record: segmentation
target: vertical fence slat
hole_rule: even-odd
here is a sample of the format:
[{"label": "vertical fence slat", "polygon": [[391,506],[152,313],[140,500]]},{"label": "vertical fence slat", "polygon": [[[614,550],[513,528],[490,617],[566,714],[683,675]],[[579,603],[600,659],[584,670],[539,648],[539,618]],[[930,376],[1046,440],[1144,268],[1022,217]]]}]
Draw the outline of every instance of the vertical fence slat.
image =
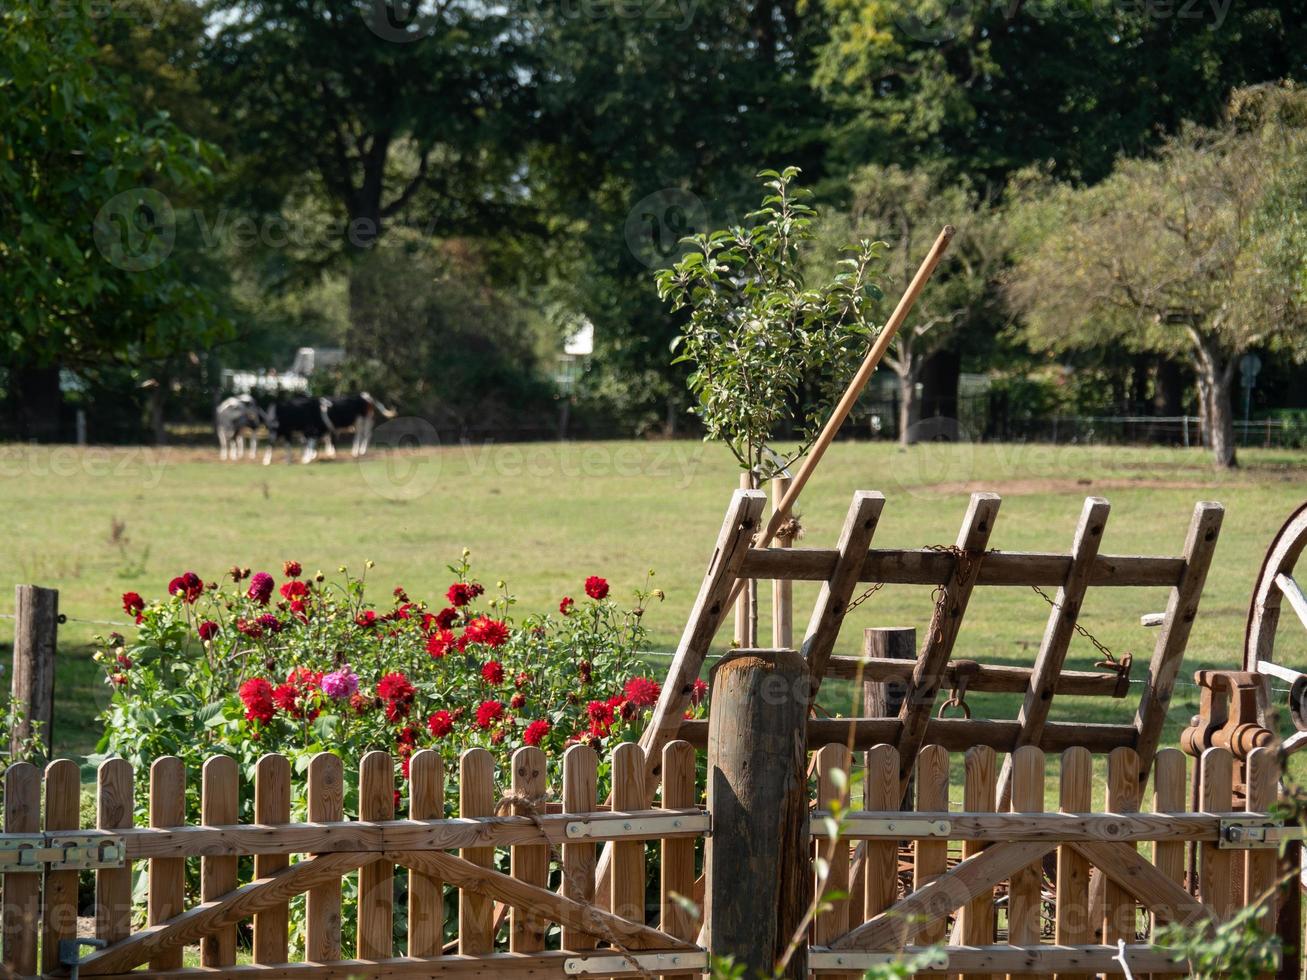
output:
[{"label": "vertical fence slat", "polygon": [[[410,870],[408,906],[408,955],[412,957],[431,957],[442,953],[444,916],[443,883],[440,878],[429,874]],[[410,762],[410,793],[409,818],[416,820],[442,819],[444,815],[444,784],[442,758],[438,752],[424,748],[413,755]]]},{"label": "vertical fence slat", "polygon": [[[514,814],[526,815],[532,812],[543,812],[546,787],[546,756],[538,747],[525,746],[513,752],[511,785],[513,794],[530,802],[512,804]],[[544,888],[548,885],[550,855],[548,845],[514,845],[510,851],[511,874],[515,879]],[[514,907],[510,911],[510,952],[535,952],[543,949],[548,922],[539,915]]]},{"label": "vertical fence slat", "polygon": [[[1136,752],[1129,748],[1117,748],[1108,755],[1106,801],[1108,811],[1118,813],[1136,813],[1140,807],[1139,759]],[[1136,942],[1137,922],[1137,905],[1135,896],[1109,878],[1104,885],[1103,943],[1114,946],[1122,939],[1129,943]],[[1136,850],[1138,845],[1129,845]]]},{"label": "vertical fence slat", "polygon": [[[154,828],[173,828],[186,825],[185,806],[186,776],[184,763],[176,756],[164,756],[155,760],[150,769],[149,798],[149,823]],[[151,926],[163,922],[182,911],[185,886],[185,858],[156,858],[149,861],[148,878],[147,921]],[[150,969],[163,970],[181,968],[183,961],[182,949],[178,948],[164,952],[150,961]]]},{"label": "vertical fence slat", "polygon": [[[130,862],[123,867],[96,871],[96,937],[111,942],[124,938],[130,933],[132,907],[132,876]],[[119,829],[132,826],[134,804],[132,767],[124,759],[110,759],[101,764],[97,773],[97,828],[104,830]]]},{"label": "vertical fence slat", "polygon": [[[23,975],[34,975],[37,970],[41,878],[37,873],[4,874],[3,933],[3,962],[10,970]],[[34,834],[40,832],[41,770],[31,763],[16,763],[6,770],[4,782],[4,825],[6,834]]]},{"label": "vertical fence slat", "polygon": [[[1154,797],[1153,808],[1155,813],[1183,813],[1187,808],[1187,777],[1188,761],[1184,753],[1178,749],[1168,748],[1159,752],[1154,762]],[[1154,864],[1160,872],[1177,885],[1184,886],[1186,846],[1184,841],[1159,841],[1154,844]],[[1151,974],[1153,980],[1182,976],[1182,974]],[[1157,927],[1161,924],[1156,916],[1152,915],[1150,924],[1155,937]]]},{"label": "vertical fence slat", "polygon": [[[202,772],[202,820],[208,826],[228,825],[237,823],[239,811],[239,773],[235,760],[226,756],[213,756],[205,762]],[[239,858],[232,856],[205,856],[201,864],[201,898],[206,902],[219,898],[237,887]],[[208,967],[229,966],[235,964],[237,931],[234,925],[217,931],[201,939],[201,965]]]},{"label": "vertical fence slat", "polygon": [[[311,962],[329,962],[341,959],[341,882],[336,880],[310,889],[306,896],[306,959]],[[319,752],[311,758],[308,770],[307,801],[308,819],[313,822],[333,822],[342,820],[344,813],[344,776],[342,759],[329,752]]]},{"label": "vertical fence slat", "polygon": [[[495,810],[494,767],[493,756],[482,747],[465,750],[460,759],[460,817],[480,817],[493,815]],[[475,955],[493,952],[494,916],[493,900],[465,889],[459,895],[459,954]],[[479,847],[463,849],[460,854],[465,860],[482,867],[491,868],[494,862],[494,847]]]},{"label": "vertical fence slat", "polygon": [[[794,643],[793,620],[793,581],[785,578],[776,578],[772,583],[773,647],[780,649],[792,649]],[[782,500],[792,481],[790,477],[783,476],[774,478],[770,481],[771,491],[771,502],[773,509]],[[777,534],[773,547],[790,548],[794,544],[790,535]]]},{"label": "vertical fence slat", "polygon": [[[827,900],[829,909],[817,917],[813,925],[813,937],[816,944],[826,946],[849,931],[849,846],[846,838],[832,841],[820,823],[813,826],[816,856],[828,862],[828,874],[822,895],[840,895]],[[848,789],[852,766],[852,754],[845,745],[835,743],[822,746],[816,754],[817,778],[817,808],[832,811],[838,808],[847,810],[849,802]],[[842,772],[844,779],[832,775],[836,771]],[[820,886],[820,874],[816,873],[816,884]]]},{"label": "vertical fence slat", "polygon": [[[633,921],[643,923],[645,916],[645,843],[640,840],[625,840],[615,844],[611,880],[611,910],[614,914]],[[622,743],[613,750],[613,807],[616,811],[641,809],[644,804],[644,755],[640,745],[632,743]]]},{"label": "vertical fence slat", "polygon": [[[662,931],[678,939],[693,941],[698,933],[698,921],[677,897],[692,900],[695,881],[695,839],[670,839],[661,842],[660,906]],[[698,803],[696,780],[696,752],[690,744],[680,739],[665,745],[663,756],[662,805],[668,809],[690,808]],[[692,980],[692,974],[667,975],[666,980]]]},{"label": "vertical fence slat", "polygon": [[[1013,874],[1010,883],[1008,910],[1008,943],[1020,946],[1035,946],[1040,944],[1042,929],[1042,892],[1043,870],[1042,862],[1037,862]],[[1011,808],[1013,812],[1044,812],[1045,755],[1035,746],[1022,746],[1011,754],[1012,773]],[[1014,975],[1009,975],[1009,980],[1015,980]]]},{"label": "vertical fence slat", "polygon": [[[1275,890],[1278,858],[1276,850],[1254,849],[1246,852],[1246,864],[1244,880],[1244,905],[1248,907],[1264,901],[1267,913],[1262,917],[1261,926],[1268,934],[1274,933],[1276,920]],[[1247,794],[1246,809],[1251,813],[1267,813],[1277,802],[1280,769],[1275,750],[1270,747],[1258,747],[1250,753],[1245,766]]]},{"label": "vertical fence slat", "polygon": [[[965,758],[964,809],[969,812],[994,812],[996,808],[997,777],[995,752],[990,746],[975,746],[967,751]],[[993,892],[984,892],[960,910],[960,935],[965,945],[988,945],[994,941],[995,925]],[[969,842],[963,844],[963,859],[980,853],[984,846],[982,842]],[[991,974],[976,974],[975,977],[989,977]]]},{"label": "vertical fence slat", "polygon": [[[61,940],[75,937],[77,930],[79,872],[75,870],[45,872],[42,930],[42,972],[48,973],[58,969],[58,947]],[[70,759],[52,761],[45,770],[45,828],[47,832],[80,829],[80,807],[81,783],[79,766]]]},{"label": "vertical fence slat", "polygon": [[[598,756],[590,746],[574,745],[567,750],[564,757],[563,786],[563,811],[568,814],[593,812],[597,804],[597,780]],[[592,843],[563,844],[562,852],[564,896],[583,903],[592,903],[595,897],[596,846]],[[565,927],[562,932],[562,949],[583,951],[595,948],[597,938],[593,935]],[[667,744],[669,750],[673,745],[682,746],[687,743],[676,741]]]},{"label": "vertical fence slat", "polygon": [[[289,761],[282,755],[268,754],[259,759],[255,773],[255,823],[272,825],[290,822],[291,803],[291,770]],[[260,964],[279,964],[287,962],[288,953],[289,906],[283,904],[254,915],[253,962]],[[289,854],[267,854],[254,857],[254,873],[256,878],[266,877],[289,864]]]},{"label": "vertical fence slat", "polygon": [[[1228,918],[1233,910],[1231,881],[1232,851],[1221,849],[1214,841],[1200,844],[1199,896],[1220,920]],[[1232,811],[1233,755],[1225,747],[1213,747],[1204,751],[1200,760],[1200,783],[1201,805],[1204,812],[1224,814]]]},{"label": "vertical fence slat", "polygon": [[[897,898],[898,882],[898,842],[892,840],[866,841],[864,863],[865,870],[862,915],[863,919],[870,919],[892,905]],[[897,750],[891,745],[883,744],[872,747],[866,754],[866,769],[864,783],[864,806],[870,811],[891,811],[899,809],[901,802],[899,776],[900,766]],[[947,754],[944,758],[944,804],[943,809],[947,809]]]},{"label": "vertical fence slat", "polygon": [[[949,809],[949,790],[950,762],[948,752],[940,745],[927,745],[919,751],[915,773],[918,812],[943,812]],[[917,840],[914,846],[914,890],[918,890],[947,871],[948,843],[943,840]],[[927,945],[943,943],[947,933],[947,919],[942,915],[938,920],[924,925],[918,932],[920,944]],[[917,974],[921,980],[943,980],[945,974],[939,973]],[[904,762],[900,759],[895,761],[901,771]]]},{"label": "vertical fence slat", "polygon": [[[393,907],[394,867],[382,860],[360,868],[357,922],[357,956],[361,959],[377,959],[393,956]],[[370,751],[360,760],[359,777],[359,819],[366,821],[390,820],[394,818],[395,777],[393,760],[387,752]]]},{"label": "vertical fence slat", "polygon": [[[1089,862],[1068,845],[1061,845],[1057,853],[1057,887],[1055,913],[1055,940],[1058,945],[1082,945],[1091,943],[1095,927],[1091,920],[1089,909]],[[1086,813],[1093,809],[1092,793],[1093,763],[1091,754],[1083,747],[1067,749],[1062,755],[1060,781],[1060,810],[1066,813]],[[1058,972],[1057,980],[1088,980],[1088,974]]]}]

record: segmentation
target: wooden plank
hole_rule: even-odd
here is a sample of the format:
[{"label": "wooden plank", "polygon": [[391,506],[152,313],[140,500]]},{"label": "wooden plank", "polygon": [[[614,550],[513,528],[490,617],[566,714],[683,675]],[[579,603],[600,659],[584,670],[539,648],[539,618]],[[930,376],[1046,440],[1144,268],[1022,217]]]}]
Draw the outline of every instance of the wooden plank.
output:
[{"label": "wooden plank", "polygon": [[[482,748],[466,749],[460,758],[460,775],[459,804],[461,817],[479,817],[491,815],[495,810],[494,759],[488,751]],[[464,891],[459,897],[459,954],[476,955],[494,952],[494,919],[493,900],[482,891]],[[474,867],[493,868],[495,852],[493,846],[462,849],[462,858]]]},{"label": "wooden plank", "polygon": [[[285,756],[267,753],[258,760],[255,771],[255,822],[273,826],[289,822],[291,809],[291,766]],[[255,916],[252,954],[254,963],[270,964],[283,963],[288,959],[289,906],[285,904],[269,908]],[[254,875],[256,879],[269,877],[289,864],[289,855],[269,855],[257,855],[254,859]]]},{"label": "wooden plank", "polygon": [[[1010,884],[1008,908],[1008,943],[1014,945],[1031,947],[1040,945],[1041,936],[1043,868],[1041,863],[1035,863],[1013,874]],[[1044,789],[1045,759],[1043,751],[1028,745],[1017,749],[1013,756],[1011,808],[1018,812],[1042,812],[1044,808]]]},{"label": "wooden plank", "polygon": [[[359,876],[357,939],[357,959],[375,959],[393,956],[393,904],[394,898],[393,867],[387,861],[375,861],[360,869]],[[394,763],[389,754],[381,751],[370,751],[361,758],[359,768],[359,815],[361,820],[388,820],[394,818]]]},{"label": "wooden plank", "polygon": [[[610,909],[615,915],[643,924],[645,917],[645,884],[646,878],[645,845],[640,839],[616,842],[612,867]],[[614,748],[612,757],[613,807],[620,809],[639,805],[645,800],[643,776],[646,770],[643,750],[635,743],[621,743]]]},{"label": "wooden plank", "polygon": [[[1094,937],[1095,929],[1089,914],[1089,864],[1085,857],[1067,844],[1057,847],[1057,884],[1055,914],[1055,941],[1060,946],[1087,945]],[[1082,747],[1069,748],[1062,756],[1060,780],[1060,809],[1070,815],[1086,813],[1092,809],[1093,760],[1088,750]],[[1058,971],[1057,980],[1088,980],[1088,974]]]},{"label": "wooden plank", "polygon": [[[1221,817],[1200,813],[1158,814],[1144,813],[1125,815],[1098,813],[1061,814],[1057,813],[974,813],[954,811],[914,811],[911,816],[916,823],[947,821],[950,825],[948,839],[955,841],[1041,840],[1058,843],[1081,840],[1133,842],[1142,841],[1217,841],[1220,837]],[[881,839],[882,835],[853,822],[866,819],[883,820],[902,818],[900,811],[854,811],[848,814],[850,823],[844,830],[849,839]],[[929,830],[898,827],[891,836],[909,840],[933,837]]]},{"label": "wooden plank", "polygon": [[[1231,915],[1235,907],[1232,885],[1233,852],[1220,848],[1216,843],[1204,843],[1199,847],[1199,896],[1217,918],[1223,921]],[[1225,747],[1213,747],[1204,751],[1200,759],[1199,791],[1201,808],[1207,813],[1228,813],[1232,811],[1233,755]]]},{"label": "wooden plank", "polygon": [[[897,718],[910,680],[916,656],[916,630],[912,627],[865,628],[862,658],[831,658],[827,666],[827,676],[861,681],[864,693],[863,704],[863,718]],[[877,676],[876,670],[868,669],[872,664],[888,665],[891,671],[885,676]],[[838,665],[850,667],[849,672],[835,669]]]},{"label": "wooden plank", "polygon": [[583,905],[547,889],[534,886],[452,855],[436,851],[400,852],[385,852],[387,860],[440,876],[463,891],[482,895],[490,903],[497,899],[512,908],[523,907],[572,929],[605,935],[610,932],[616,940],[633,949],[698,949],[693,944],[678,940],[656,929],[603,911],[591,905]]},{"label": "wooden plank", "polygon": [[[773,616],[772,647],[782,649],[792,649],[794,644],[793,611],[793,583],[785,579],[775,579],[772,584],[772,608]],[[771,480],[771,496],[773,506],[783,498],[791,483],[791,478],[787,476],[779,476]],[[789,535],[778,532],[775,543],[778,548],[786,549],[793,547],[793,540]]]},{"label": "wooden plank", "polygon": [[[201,818],[208,825],[234,824],[238,821],[239,803],[239,775],[235,760],[225,756],[215,756],[208,759],[202,768]],[[204,903],[215,903],[237,888],[238,858],[229,856],[205,856],[201,863],[201,898]],[[201,965],[208,967],[223,967],[232,965],[236,958],[236,925],[235,920],[209,933],[201,933]]]},{"label": "wooden plank", "polygon": [[[1276,850],[1257,849],[1246,851],[1243,904],[1246,908],[1264,902],[1266,911],[1261,920],[1261,927],[1269,934],[1274,933],[1276,916],[1277,856]],[[1270,811],[1277,801],[1280,766],[1275,750],[1271,747],[1259,747],[1251,751],[1245,765],[1246,779],[1246,809],[1253,813],[1264,813]]]},{"label": "wooden plank", "polygon": [[[1178,814],[1187,808],[1187,757],[1179,749],[1167,748],[1157,753],[1153,775],[1154,791],[1153,809],[1156,814]],[[1158,871],[1179,887],[1185,887],[1186,844],[1180,841],[1158,841],[1154,846],[1153,862]],[[1153,980],[1165,980],[1184,976],[1177,973],[1153,974]],[[1160,923],[1154,913],[1150,918],[1152,935],[1156,935]]]},{"label": "wooden plank", "polygon": [[1130,845],[1118,842],[1091,842],[1086,841],[1069,844],[1102,871],[1107,879],[1121,885],[1164,923],[1178,922],[1184,926],[1211,923],[1211,911],[1138,854]]},{"label": "wooden plank", "polygon": [[983,564],[984,553],[999,509],[1000,499],[996,494],[979,493],[973,494],[955,545],[964,553],[961,557],[952,556],[954,569],[939,598],[900,713],[901,728],[896,745],[900,758],[900,794],[906,793],[917,753],[928,736],[928,725],[934,713],[934,705],[943,675],[943,669],[950,657],[978,574]]},{"label": "wooden plank", "polygon": [[[752,648],[757,646],[757,582],[742,579],[737,587],[738,592],[734,605],[734,646],[741,648]],[[751,472],[746,471],[739,473],[739,487],[746,492],[753,490],[753,478]]]},{"label": "wooden plank", "polygon": [[[996,806],[996,756],[994,750],[986,746],[976,746],[965,754],[964,809],[971,812],[992,812]],[[961,907],[955,927],[955,933],[965,945],[987,945],[994,942],[996,928],[993,887],[976,893],[969,903]],[[964,842],[962,852],[964,860],[981,854],[985,845],[979,842]]]},{"label": "wooden plank", "polygon": [[[513,803],[513,812],[521,816],[543,810],[546,791],[546,756],[538,747],[525,746],[515,751],[511,759],[511,789],[514,796],[527,802]],[[516,879],[542,888],[548,885],[550,855],[548,844],[517,845],[511,849],[510,861],[512,876]],[[527,909],[515,908],[510,911],[510,952],[533,952],[543,949],[548,922]]]},{"label": "wooden plank", "polygon": [[283,868],[269,878],[255,880],[213,900],[208,900],[164,923],[136,932],[105,949],[91,954],[82,961],[80,971],[84,976],[126,971],[169,950],[193,944],[215,934],[232,930],[241,920],[285,902],[313,885],[377,861],[378,855],[339,853],[317,856]]},{"label": "wooden plank", "polygon": [[[331,879],[308,890],[306,894],[306,958],[310,961],[322,963],[340,960],[342,956],[341,927],[341,883],[339,879]],[[343,818],[344,800],[344,782],[343,763],[339,757],[329,752],[319,752],[311,758],[308,769],[307,792],[307,814],[310,821],[338,821]]]},{"label": "wooden plank", "polygon": [[1141,789],[1146,782],[1170,706],[1174,685],[1197,611],[1223,518],[1223,508],[1217,503],[1201,502],[1195,505],[1184,548],[1185,570],[1171,591],[1167,606],[1165,623],[1158,637],[1150,663],[1148,676],[1136,715],[1135,726],[1139,734],[1136,748],[1140,762],[1139,782]]},{"label": "wooden plank", "polygon": [[[1119,748],[1108,756],[1106,798],[1108,811],[1119,813],[1136,813],[1140,808],[1139,785],[1136,778],[1139,768],[1137,755],[1131,748]],[[1114,945],[1123,940],[1128,943],[1135,943],[1137,928],[1137,909],[1133,894],[1109,877],[1105,884],[1104,897],[1103,942],[1108,945]],[[1133,844],[1122,844],[1132,850],[1137,850]]]},{"label": "wooden plank", "polygon": [[[842,838],[832,839],[822,820],[814,820],[813,827],[816,855],[828,867],[824,875],[820,867],[815,869],[816,896],[830,908],[818,915],[813,924],[813,942],[825,946],[849,931],[849,884],[850,874],[848,841]],[[852,754],[845,746],[833,744],[824,747],[816,753],[817,791],[817,806],[825,810],[847,809],[849,802],[848,788],[852,772]],[[855,975],[842,974],[837,976],[844,980]],[[874,771],[869,766],[868,775]],[[837,770],[842,778],[834,775]]]},{"label": "wooden plank", "polygon": [[[950,803],[949,794],[950,764],[948,752],[941,745],[929,744],[922,749],[918,756],[915,776],[918,811],[948,811]],[[913,890],[919,892],[947,871],[948,841],[936,839],[918,839],[914,844]],[[943,944],[947,938],[947,916],[937,915],[919,929],[918,938],[924,944]],[[919,974],[925,980],[944,980],[944,973]],[[898,787],[898,777],[895,773],[895,792]]]},{"label": "wooden plank", "polygon": [[[893,659],[869,653],[861,657],[831,657],[825,674],[828,678],[859,679],[869,683],[892,683],[905,688],[910,678],[916,656],[915,641],[906,658]],[[965,660],[968,677],[968,691],[984,693],[1021,693],[1027,690],[1033,670],[1027,667],[985,664]],[[1129,687],[1116,672],[1062,670],[1054,680],[1054,693],[1075,696],[1123,697]],[[943,686],[948,687],[957,682],[959,661],[951,661],[945,666]],[[904,632],[915,633],[912,628],[903,628]]]},{"label": "wooden plank", "polygon": [[[32,975],[37,972],[40,911],[41,875],[22,873],[3,875],[4,900],[2,917],[3,963],[6,968],[21,975]],[[9,766],[4,775],[4,831],[10,834],[33,834],[41,832],[41,770],[31,763],[19,762]]]},{"label": "wooden plank", "polygon": [[59,615],[57,590],[30,585],[15,585],[14,638],[12,665],[11,700],[16,709],[10,734],[10,757],[20,757],[29,745],[42,758],[49,758],[54,718],[54,685]]},{"label": "wooden plank", "polygon": [[[567,748],[564,757],[563,782],[563,808],[565,814],[590,813],[596,807],[598,756],[591,747],[578,744]],[[566,843],[562,848],[562,864],[563,870],[562,895],[582,905],[593,903],[595,896],[596,847],[592,842]],[[581,951],[592,949],[597,945],[597,936],[564,926],[562,933],[562,949]],[[668,928],[668,920],[664,914],[663,930],[674,935],[679,934]],[[670,743],[668,748],[685,744],[678,741]],[[691,840],[691,861],[693,861],[693,844]],[[664,780],[664,794],[668,790]]]},{"label": "wooden plank", "polygon": [[922,920],[931,921],[938,919],[949,910],[966,904],[981,896],[989,896],[996,885],[1009,877],[1015,871],[1041,858],[1056,846],[1046,842],[1006,842],[993,845],[984,851],[963,860],[952,869],[872,919],[832,945],[836,949],[901,950],[912,935],[920,930]]},{"label": "wooden plank", "polygon": [[[898,897],[898,840],[867,842],[865,849],[865,872],[861,921],[869,920],[894,904]],[[899,761],[896,750],[891,745],[878,745],[867,751],[864,784],[864,804],[869,807],[892,809],[898,802],[898,781]]]},{"label": "wooden plank", "polygon": [[[952,576],[953,564],[949,556],[933,549],[873,549],[868,552],[859,576],[859,581],[917,585],[941,585]],[[1061,553],[997,551],[986,555],[977,583],[982,586],[1056,587],[1065,582],[1072,557]],[[740,568],[740,575],[764,580],[821,581],[829,579],[839,558],[836,549],[765,549],[751,549]],[[1177,585],[1187,566],[1182,556],[1098,555],[1089,577],[1089,586],[1142,587]]]},{"label": "wooden plank", "polygon": [[[442,953],[444,919],[443,882],[437,877],[414,870],[409,876],[408,894],[408,956],[413,957],[438,957]],[[444,814],[444,788],[443,765],[440,753],[430,749],[421,749],[410,758],[410,790],[409,815],[411,819],[420,820],[442,818]]]},{"label": "wooden plank", "polygon": [[[131,926],[132,902],[132,875],[130,863],[121,868],[96,870],[96,937],[110,943],[128,936]],[[97,772],[97,827],[103,830],[111,831],[132,826],[134,804],[132,767],[124,759],[109,759],[100,765]]]},{"label": "wooden plank", "polygon": [[[660,866],[660,930],[678,939],[693,942],[701,924],[684,903],[692,898],[695,884],[695,843],[692,839],[663,839]],[[688,743],[678,740],[669,743],[664,749],[662,793],[662,805],[670,810],[696,806],[699,796],[696,783],[697,753]],[[666,974],[666,980],[692,980],[693,974]]]},{"label": "wooden plank", "polygon": [[[186,783],[185,765],[179,757],[165,756],[155,760],[150,769],[149,804],[149,819],[152,826],[164,828],[180,826],[186,823],[185,803]],[[185,860],[176,858],[151,859],[148,875],[147,923],[152,926],[165,921],[182,911],[185,897]],[[182,952],[178,949],[167,952],[150,962],[151,969],[177,969],[183,964]]]},{"label": "wooden plank", "polygon": [[[1013,751],[1021,727],[1017,721],[931,717],[925,725],[927,744],[939,744],[951,751],[963,751],[980,743],[999,751]],[[1116,748],[1133,746],[1137,738],[1137,731],[1130,724],[1047,722],[1039,747],[1047,753],[1060,753],[1071,747],[1086,747],[1097,753],[1106,753]],[[851,736],[854,750],[864,750],[881,743],[896,744],[902,725],[899,719],[836,719],[810,718],[807,723],[808,745],[814,750],[824,744],[837,743],[848,744]],[[707,745],[707,721],[687,720],[682,723],[681,736],[699,749]]]},{"label": "wooden plank", "polygon": [[858,580],[858,574],[883,510],[885,499],[879,492],[857,491],[853,495],[837,544],[838,559],[829,579],[822,584],[808,625],[801,651],[808,663],[811,689],[811,700],[815,701],[829,660]]},{"label": "wooden plank", "polygon": [[[1022,725],[1016,746],[1039,746],[1057,685],[1075,629],[1088,586],[1089,575],[1100,546],[1110,510],[1110,504],[1102,498],[1087,497],[1073,537],[1070,566],[1066,578],[1058,587],[1017,720]],[[1000,782],[999,809],[1006,810],[1010,799],[1013,755],[1005,766]]]},{"label": "wooden plank", "polygon": [[[60,941],[75,937],[77,929],[79,872],[75,870],[46,871],[43,898],[41,957],[42,973],[54,972],[59,966],[58,948]],[[71,760],[61,759],[50,763],[45,770],[45,803],[44,826],[47,832],[80,829],[81,780],[79,766]]]}]

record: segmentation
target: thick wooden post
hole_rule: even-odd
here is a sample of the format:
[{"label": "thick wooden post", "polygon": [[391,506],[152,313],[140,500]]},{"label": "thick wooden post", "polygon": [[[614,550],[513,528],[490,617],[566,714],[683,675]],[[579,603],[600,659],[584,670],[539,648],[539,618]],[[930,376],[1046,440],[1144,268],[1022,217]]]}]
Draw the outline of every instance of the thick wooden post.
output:
[{"label": "thick wooden post", "polygon": [[864,634],[864,654],[865,658],[896,659],[905,661],[902,677],[884,681],[864,679],[864,717],[873,718],[898,717],[902,704],[910,683],[917,649],[915,627],[891,627],[887,628],[866,628]]},{"label": "thick wooden post", "polygon": [[[807,715],[809,674],[805,660],[792,650],[744,650],[726,657],[713,669],[708,744],[708,805],[715,829],[706,847],[706,944],[713,956],[732,957],[748,976],[769,976],[800,926],[812,900],[811,856],[808,835],[805,720]],[[782,975],[790,979],[808,976],[806,936]]]},{"label": "thick wooden post", "polygon": [[10,753],[16,755],[35,732],[39,755],[49,757],[52,740],[54,674],[58,617],[58,591],[31,585],[16,585],[15,590],[15,632],[12,683],[13,703],[20,715],[11,732]]}]

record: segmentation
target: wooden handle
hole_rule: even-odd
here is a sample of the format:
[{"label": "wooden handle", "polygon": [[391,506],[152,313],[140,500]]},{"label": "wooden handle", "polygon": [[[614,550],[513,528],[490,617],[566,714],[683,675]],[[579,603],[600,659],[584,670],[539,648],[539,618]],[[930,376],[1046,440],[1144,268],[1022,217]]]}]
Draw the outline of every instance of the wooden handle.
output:
[{"label": "wooden handle", "polygon": [[[865,388],[944,254],[955,232],[953,225],[946,225],[939,234],[884,327],[878,336],[790,484],[785,494],[775,508],[755,547],[764,549],[773,541],[780,527],[789,517],[794,505],[811,475]],[[743,586],[742,579],[733,588],[728,604],[734,602]]]}]

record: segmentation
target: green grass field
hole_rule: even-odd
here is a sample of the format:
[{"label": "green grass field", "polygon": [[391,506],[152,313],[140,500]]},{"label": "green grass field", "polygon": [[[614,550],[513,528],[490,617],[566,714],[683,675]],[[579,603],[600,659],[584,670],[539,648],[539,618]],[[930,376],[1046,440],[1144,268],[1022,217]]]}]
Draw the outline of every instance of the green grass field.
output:
[{"label": "green grass field", "polygon": [[[671,650],[682,628],[738,473],[723,449],[685,441],[513,445],[440,449],[417,454],[291,466],[218,463],[210,451],[0,447],[0,567],[6,583],[30,582],[58,588],[69,622],[61,630],[55,734],[57,751],[82,755],[93,746],[104,690],[89,657],[91,636],[114,628],[81,620],[122,621],[118,595],[129,588],[158,597],[171,576],[189,568],[212,580],[234,563],[274,570],[288,557],[332,574],[341,563],[357,571],[370,559],[381,598],[400,583],[416,597],[436,597],[450,579],[445,567],[467,545],[483,580],[505,579],[525,610],[551,608],[592,573],[607,576],[619,597],[641,583],[650,568],[668,597],[647,613],[656,649]],[[1178,553],[1195,500],[1218,500],[1227,506],[1226,521],[1182,678],[1199,666],[1239,667],[1246,605],[1262,553],[1284,516],[1307,496],[1307,454],[1247,450],[1240,471],[1217,474],[1202,451],[1027,445],[924,445],[905,452],[890,444],[846,442],[834,446],[802,500],[803,546],[832,547],[853,489],[879,489],[889,498],[875,543],[909,548],[953,541],[971,490],[995,490],[1005,497],[990,546],[1001,549],[1066,550],[1085,495],[1103,495],[1114,505],[1102,551],[1117,553]],[[1028,589],[985,589],[974,597],[955,655],[998,663],[1030,664],[1049,609]],[[1135,678],[1142,678],[1156,633],[1138,626],[1139,615],[1164,608],[1164,590],[1104,589],[1091,593],[1081,621],[1114,651],[1135,653]],[[930,609],[929,588],[890,587],[851,613],[839,652],[855,653],[864,625],[926,625]],[[1065,720],[1129,720],[1138,695],[1127,701],[1060,698],[1053,716]],[[1016,696],[972,696],[977,716],[1014,717]],[[1182,686],[1171,717],[1170,740],[1197,707],[1197,689]],[[1282,658],[1307,663],[1307,643],[1290,622]],[[1068,666],[1087,670],[1097,658],[1087,642],[1076,640]],[[796,628],[802,633],[815,589],[796,589]],[[848,691],[827,690],[827,708],[847,713]]]}]

